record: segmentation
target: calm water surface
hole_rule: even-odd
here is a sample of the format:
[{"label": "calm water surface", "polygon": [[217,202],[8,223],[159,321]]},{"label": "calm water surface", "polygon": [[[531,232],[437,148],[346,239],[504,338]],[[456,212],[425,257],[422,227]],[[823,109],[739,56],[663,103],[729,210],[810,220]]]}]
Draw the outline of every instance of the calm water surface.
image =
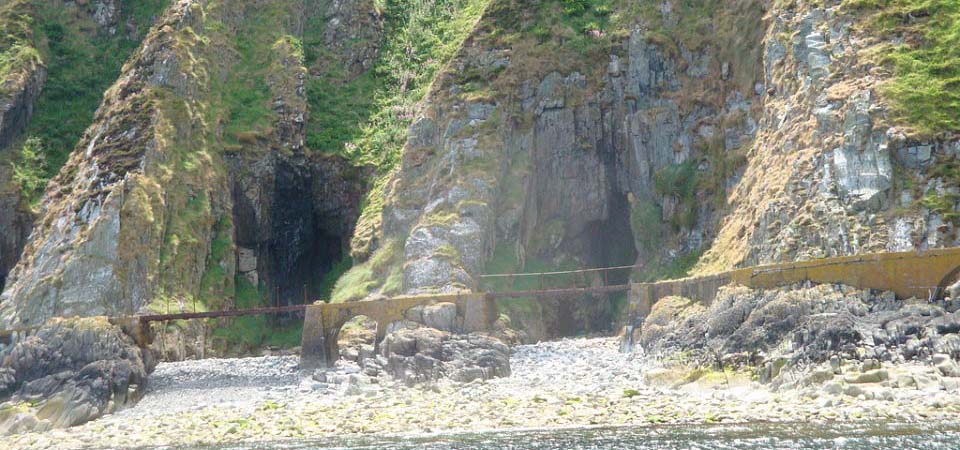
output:
[{"label": "calm water surface", "polygon": [[721,425],[689,426],[661,426],[618,428],[604,428],[445,435],[393,437],[324,439],[312,441],[291,441],[208,447],[197,447],[204,450],[237,450],[260,449],[285,450],[328,449],[345,450],[437,450],[446,449],[469,450],[492,449],[527,450],[674,449],[802,450],[839,449],[870,450],[879,449],[960,450],[960,425],[904,425],[882,424],[835,425],[783,424],[752,424],[744,426]]}]

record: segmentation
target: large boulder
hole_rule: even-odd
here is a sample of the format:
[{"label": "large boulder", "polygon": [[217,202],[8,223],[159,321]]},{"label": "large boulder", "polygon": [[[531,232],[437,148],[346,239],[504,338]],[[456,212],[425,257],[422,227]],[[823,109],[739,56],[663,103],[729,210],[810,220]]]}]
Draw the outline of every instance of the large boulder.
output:
[{"label": "large boulder", "polygon": [[409,384],[434,381],[444,378],[459,382],[468,382],[478,379],[487,379],[510,376],[509,348],[502,342],[494,338],[478,334],[458,335],[435,329],[422,327],[413,329],[407,328],[398,330],[386,336],[381,345],[381,354],[387,361],[385,370],[395,378]]},{"label": "large boulder", "polygon": [[105,317],[95,318],[53,319],[34,335],[0,351],[0,435],[79,425],[137,401],[144,391],[148,374],[154,367],[154,358],[144,350],[119,326],[113,325]]}]

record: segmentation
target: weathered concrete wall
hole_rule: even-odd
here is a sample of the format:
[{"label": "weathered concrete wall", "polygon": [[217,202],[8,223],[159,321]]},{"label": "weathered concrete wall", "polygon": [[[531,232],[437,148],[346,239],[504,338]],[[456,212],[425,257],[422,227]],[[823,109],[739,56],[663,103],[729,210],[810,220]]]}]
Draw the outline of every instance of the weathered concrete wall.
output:
[{"label": "weathered concrete wall", "polygon": [[407,311],[417,306],[424,306],[441,303],[452,303],[457,305],[458,323],[462,324],[459,331],[466,333],[489,330],[498,317],[496,302],[486,294],[465,293],[458,294],[407,296],[371,301],[312,305],[307,308],[303,333],[300,368],[312,370],[332,364],[339,356],[337,345],[337,338],[341,328],[347,321],[358,316],[366,316],[377,323],[377,343],[384,338],[387,328],[392,323],[404,319]]},{"label": "weathered concrete wall", "polygon": [[767,289],[807,281],[819,284],[832,283],[844,284],[861,289],[874,289],[895,292],[899,298],[925,298],[942,295],[943,289],[957,279],[960,274],[960,247],[921,252],[882,253],[760,266],[705,276],[651,283],[633,284],[630,293],[630,306],[626,322],[628,335],[642,322],[657,301],[667,296],[682,296],[710,304],[721,287],[733,283],[757,289]]}]

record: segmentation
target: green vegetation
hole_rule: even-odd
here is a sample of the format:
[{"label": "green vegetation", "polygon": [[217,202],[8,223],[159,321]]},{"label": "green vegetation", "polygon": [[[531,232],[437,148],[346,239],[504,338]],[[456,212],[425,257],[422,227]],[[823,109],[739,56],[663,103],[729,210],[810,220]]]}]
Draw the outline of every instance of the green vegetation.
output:
[{"label": "green vegetation", "polygon": [[328,272],[326,272],[320,281],[317,291],[319,294],[319,298],[328,301],[332,298],[335,286],[338,280],[353,267],[353,261],[350,256],[346,256],[341,260],[335,263]]},{"label": "green vegetation", "polygon": [[698,172],[694,162],[689,161],[685,163],[672,165],[659,170],[654,176],[654,188],[658,194],[674,198],[677,202],[677,207],[673,214],[668,218],[674,229],[687,228],[691,227],[696,223],[698,206],[697,201]]},{"label": "green vegetation", "polygon": [[4,94],[8,83],[19,78],[24,70],[40,62],[40,56],[33,41],[34,37],[32,28],[34,8],[28,0],[11,0],[0,7],[0,94]]},{"label": "green vegetation", "polygon": [[370,70],[352,79],[346,67],[331,66],[322,50],[322,25],[317,18],[309,25],[304,45],[307,49],[306,63],[309,68],[324,62],[326,72],[308,82],[308,92],[311,114],[308,126],[307,144],[311,149],[345,156],[357,165],[376,166],[383,174],[392,169],[399,160],[400,152],[406,140],[406,131],[415,115],[417,103],[424,98],[435,77],[457,51],[490,0],[382,0],[379,4],[383,16],[385,36],[379,56]]},{"label": "green vegetation", "polygon": [[704,249],[700,249],[677,257],[671,261],[666,265],[654,264],[645,269],[640,281],[649,281],[668,280],[684,278],[690,275],[691,271],[704,253]]},{"label": "green vegetation", "polygon": [[402,269],[403,247],[402,242],[394,240],[385,243],[377,250],[369,260],[353,268],[338,279],[331,295],[331,302],[338,303],[360,300],[366,297],[376,290],[385,295],[399,294],[402,286]]},{"label": "green vegetation", "polygon": [[19,157],[19,161],[13,163],[13,180],[20,188],[22,193],[29,198],[39,198],[42,194],[46,184],[46,156],[40,139],[33,137],[26,140],[21,149]]},{"label": "green vegetation", "polygon": [[893,78],[883,85],[882,94],[889,102],[897,121],[919,137],[928,137],[960,132],[960,2],[953,0],[845,0],[844,7],[868,13],[867,19],[861,23],[869,30],[885,37],[902,38],[903,44],[883,44],[875,53],[876,57],[892,69]]},{"label": "green vegetation", "polygon": [[[271,71],[277,69],[270,63],[289,55],[302,60],[302,45],[294,38],[284,33],[285,16],[290,13],[288,5],[274,3],[260,6],[253,13],[255,17],[248,17],[234,35],[229,36],[229,45],[235,49],[236,61],[230,68],[222,82],[213,84],[213,91],[210,95],[212,107],[208,114],[212,122],[224,124],[223,139],[226,147],[245,144],[254,144],[271,129],[274,123],[275,113],[271,108],[272,88],[279,88],[275,82],[267,82]],[[218,21],[210,21],[205,24],[209,35],[219,36],[226,25]]]},{"label": "green vegetation", "polygon": [[633,201],[631,205],[630,218],[630,222],[637,249],[646,254],[652,254],[661,243],[663,232],[662,209],[651,200],[644,199]]},{"label": "green vegetation", "polygon": [[[289,348],[300,345],[303,323],[297,323],[279,327],[273,324],[270,317],[262,315],[232,318],[220,325],[214,327],[213,336],[224,340],[228,346],[241,352],[251,351],[268,346],[272,347]],[[245,309],[269,306],[269,298],[264,288],[254,287],[245,277],[238,275],[235,280],[236,291],[235,304],[235,309]]]},{"label": "green vegetation", "polygon": [[[149,28],[151,22],[162,10],[168,0],[125,0],[121,7],[120,30],[114,35],[101,31],[89,16],[75,11],[79,6],[68,7],[56,1],[34,0],[37,17],[32,23],[39,56],[46,63],[48,78],[35,109],[34,116],[26,131],[27,141],[21,148],[21,159],[28,159],[30,151],[41,148],[46,162],[37,174],[37,183],[43,185],[58,172],[90,123],[106,89],[118,78],[122,66]],[[140,35],[131,37],[122,28],[129,21],[137,26]],[[36,204],[43,188],[27,190],[29,199]],[[30,51],[19,45],[21,58]]]}]

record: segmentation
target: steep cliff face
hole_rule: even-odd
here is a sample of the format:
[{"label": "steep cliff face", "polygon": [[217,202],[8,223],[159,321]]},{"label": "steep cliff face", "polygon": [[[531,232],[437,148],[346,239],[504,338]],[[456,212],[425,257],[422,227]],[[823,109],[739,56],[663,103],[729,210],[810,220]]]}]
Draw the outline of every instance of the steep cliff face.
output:
[{"label": "steep cliff face", "polygon": [[46,77],[46,70],[35,47],[32,27],[32,20],[35,12],[32,4],[25,0],[7,2],[0,6],[0,24],[2,56],[0,56],[0,101],[0,149],[5,149],[25,128],[33,113],[34,104],[39,95]]},{"label": "steep cliff face", "polygon": [[28,1],[10,1],[0,6],[0,50],[0,99],[0,290],[4,284],[7,273],[16,263],[30,229],[31,218],[14,179],[14,173],[11,162],[15,156],[9,148],[14,139],[21,134],[32,116],[34,105],[46,78],[46,70],[34,45],[31,24],[34,10]]},{"label": "steep cliff face", "polygon": [[[713,246],[700,263],[700,271],[724,270],[735,266],[882,251],[918,250],[958,245],[955,219],[957,179],[952,171],[960,144],[953,128],[941,124],[919,130],[917,121],[895,107],[921,108],[923,99],[919,95],[902,106],[889,88],[893,76],[904,76],[903,71],[887,69],[877,52],[897,53],[890,42],[918,39],[917,31],[906,24],[937,30],[937,24],[911,18],[910,4],[919,11],[952,17],[947,3],[934,2],[926,6],[900,1],[858,8],[851,6],[861,2],[839,2],[782,4],[771,10],[769,27],[764,43],[764,81],[767,92],[757,138],[748,156],[747,171],[730,196],[730,209]],[[887,36],[869,24],[881,13],[889,23],[904,24]],[[915,77],[912,88],[920,93],[938,80],[923,80],[918,73],[906,73]],[[949,115],[952,107],[949,96],[942,96],[939,108]],[[920,120],[932,122],[939,113],[932,109]]]},{"label": "steep cliff face", "polygon": [[[209,308],[231,307],[242,288],[251,302],[267,301],[302,302],[305,295],[315,296],[324,273],[344,255],[364,190],[365,170],[337,156],[307,150],[304,131],[308,119],[303,35],[307,26],[316,18],[342,24],[337,36],[349,40],[368,32],[369,22],[339,20],[350,9],[368,8],[366,15],[377,16],[372,2],[274,1],[225,2],[184,0],[172,3],[124,70],[118,82],[107,93],[94,121],[44,196],[40,220],[21,261],[11,275],[0,306],[5,323],[34,324],[58,315],[113,315],[198,303]],[[366,52],[344,50],[344,57],[363,66]]]},{"label": "steep cliff face", "polygon": [[[430,98],[412,127],[398,172],[389,185],[382,220],[383,245],[361,269],[380,273],[384,284],[371,283],[372,291],[416,293],[480,288],[477,274],[640,264],[648,277],[667,270],[676,257],[702,251],[711,239],[725,187],[735,175],[739,149],[752,140],[760,98],[755,88],[760,52],[747,50],[737,59],[726,59],[734,43],[759,49],[762,33],[719,33],[717,43],[690,43],[678,38],[664,42],[652,30],[671,29],[676,24],[615,2],[572,12],[561,2],[523,2],[494,1],[458,56],[434,86]],[[583,299],[546,306],[504,304],[527,329],[545,327],[567,333],[608,327],[611,310],[605,299]],[[761,23],[758,2],[743,2],[715,19],[703,19],[702,32],[718,30],[740,13]],[[370,291],[353,291],[346,299],[370,295]]]},{"label": "steep cliff face", "polygon": [[[953,170],[957,144],[949,128],[911,127],[909,114],[893,114],[888,66],[875,53],[918,33],[916,27],[885,34],[867,25],[921,15],[900,1],[882,5],[859,2],[754,1],[635,4],[628,2],[526,2],[494,1],[448,70],[440,77],[412,128],[398,169],[385,194],[379,251],[343,280],[366,280],[363,290],[342,286],[338,300],[355,300],[373,295],[491,288],[478,282],[479,274],[638,264],[633,280],[685,275],[700,258],[697,270],[704,272],[751,264],[878,251],[955,245],[956,181]],[[541,319],[557,330],[584,330],[609,321],[609,312],[594,299],[581,299],[569,312],[559,305],[503,305],[529,330]]]},{"label": "steep cliff face", "polygon": [[[636,264],[635,272],[614,275],[614,281],[656,279],[710,271],[751,264],[882,250],[920,249],[957,244],[955,204],[960,197],[953,90],[943,70],[924,73],[934,87],[906,96],[903,87],[918,65],[908,63],[931,44],[952,49],[949,18],[959,14],[951,2],[753,0],[640,2],[611,0],[458,0],[449,2],[382,0],[178,0],[168,8],[105,97],[94,121],[46,192],[38,225],[1,298],[0,313],[6,323],[35,323],[56,315],[112,314],[190,305],[195,299],[204,307],[298,302],[324,295],[331,278],[352,262],[356,265],[335,285],[333,301],[356,301],[387,294],[532,288],[521,281],[492,286],[482,283],[480,275]],[[523,300],[501,305],[532,338],[608,327],[623,299],[576,298],[552,303]],[[131,32],[122,0],[79,4],[106,36]],[[942,108],[933,107],[931,91],[948,100]]]},{"label": "steep cliff face", "polygon": [[103,92],[116,78],[123,62],[144,35],[149,24],[166,0],[129,1],[101,0],[82,2],[11,0],[0,6],[0,30],[3,37],[0,76],[4,87],[0,91],[0,190],[0,202],[5,213],[0,218],[0,283],[17,261],[33,220],[32,208],[47,182],[61,167],[86,126],[90,124]]}]

